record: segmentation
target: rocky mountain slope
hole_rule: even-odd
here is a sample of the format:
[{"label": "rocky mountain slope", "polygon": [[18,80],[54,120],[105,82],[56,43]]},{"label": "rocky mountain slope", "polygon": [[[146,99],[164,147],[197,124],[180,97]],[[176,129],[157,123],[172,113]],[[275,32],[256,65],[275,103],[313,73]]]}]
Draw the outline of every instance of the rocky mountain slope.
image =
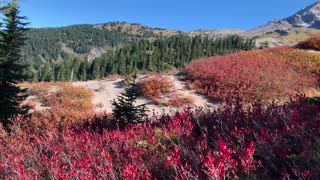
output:
[{"label": "rocky mountain slope", "polygon": [[316,34],[320,34],[320,1],[313,4],[304,8],[298,12],[286,18],[279,20],[274,20],[270,21],[266,24],[260,26],[247,31],[240,34],[248,37],[256,37],[257,46],[260,46],[262,44],[268,44],[269,47],[272,47],[282,45],[294,45],[302,41],[306,40]]},{"label": "rocky mountain slope", "polygon": [[258,27],[250,30],[246,33],[255,34],[264,33],[268,32],[272,32],[276,30],[286,30],[294,28],[311,28],[320,29],[320,2],[317,2],[313,4],[288,17],[280,20],[273,20],[264,25]]},{"label": "rocky mountain slope", "polygon": [[293,27],[301,27],[314,28],[319,29],[320,27],[320,3],[319,1],[303,9],[297,13],[285,19],[284,20],[288,22]]}]

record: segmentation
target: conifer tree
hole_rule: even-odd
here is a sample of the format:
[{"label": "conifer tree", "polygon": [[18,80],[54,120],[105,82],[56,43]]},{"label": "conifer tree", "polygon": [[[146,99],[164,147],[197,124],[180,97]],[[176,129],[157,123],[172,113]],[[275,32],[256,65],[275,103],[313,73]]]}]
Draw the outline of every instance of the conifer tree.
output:
[{"label": "conifer tree", "polygon": [[4,17],[3,29],[0,33],[0,99],[0,121],[5,126],[10,122],[10,118],[15,114],[23,112],[23,109],[19,108],[19,103],[25,98],[20,94],[24,91],[17,87],[17,83],[28,78],[24,72],[28,65],[23,65],[22,61],[21,48],[24,44],[25,38],[26,27],[29,23],[25,23],[26,17],[19,16],[18,2],[15,0],[0,9]]},{"label": "conifer tree", "polygon": [[134,79],[133,82],[131,86],[125,89],[125,93],[120,93],[122,94],[118,96],[117,101],[115,100],[114,99],[112,105],[114,106],[113,111],[113,115],[118,122],[123,123],[137,123],[142,122],[145,120],[143,119],[146,114],[147,109],[146,108],[145,104],[139,105],[134,105],[139,93],[137,84],[135,83],[136,75],[133,76]]},{"label": "conifer tree", "polygon": [[78,74],[78,79],[82,81],[86,81],[87,79],[87,63],[88,65],[87,61],[82,61],[80,65],[79,71]]}]

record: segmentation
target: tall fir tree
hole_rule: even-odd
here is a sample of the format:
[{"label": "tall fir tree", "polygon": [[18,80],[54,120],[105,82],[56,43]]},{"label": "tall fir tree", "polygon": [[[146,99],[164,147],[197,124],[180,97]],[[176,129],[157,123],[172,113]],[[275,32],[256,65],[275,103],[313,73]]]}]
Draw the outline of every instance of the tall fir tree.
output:
[{"label": "tall fir tree", "polygon": [[87,79],[87,66],[88,62],[86,61],[82,61],[80,64],[78,75],[78,79],[82,81],[86,81]]},{"label": "tall fir tree", "polygon": [[19,1],[15,0],[0,9],[3,14],[3,29],[0,33],[0,99],[0,121],[5,127],[10,122],[10,118],[15,114],[24,112],[25,110],[19,107],[19,103],[24,99],[23,90],[18,87],[17,83],[28,78],[24,71],[28,66],[23,64],[22,61],[21,48],[24,44],[25,40],[25,34],[28,29],[25,27],[29,24],[25,22],[26,18],[27,17],[19,16],[19,9],[18,2]]}]

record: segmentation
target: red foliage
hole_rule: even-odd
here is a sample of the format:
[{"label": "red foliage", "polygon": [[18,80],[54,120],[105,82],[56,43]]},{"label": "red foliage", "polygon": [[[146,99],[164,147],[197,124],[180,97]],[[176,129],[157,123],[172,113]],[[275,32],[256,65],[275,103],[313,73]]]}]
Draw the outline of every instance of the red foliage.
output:
[{"label": "red foliage", "polygon": [[318,50],[319,52],[320,48],[320,35],[316,35],[306,41],[302,42],[297,45],[299,48],[306,49]]},{"label": "red foliage", "polygon": [[[186,67],[186,71],[188,74],[188,79],[192,81],[197,91],[214,99],[223,100],[230,98],[235,98],[239,97],[246,102],[276,100],[287,100],[292,96],[298,93],[304,93],[306,90],[316,86],[316,81],[309,67],[312,67],[311,63],[304,59],[301,51],[297,52],[292,48],[288,48],[280,48],[250,51],[237,53],[224,56],[212,57],[205,59],[201,59],[193,62]],[[291,55],[297,55],[294,57]],[[304,58],[307,53],[305,53]]]},{"label": "red foliage", "polygon": [[0,136],[0,178],[25,179],[160,179],[285,179],[315,179],[320,176],[319,160],[320,136],[319,132],[320,124],[318,117],[319,108],[302,100],[281,106],[273,105],[264,106],[260,104],[252,104],[250,108],[245,108],[239,103],[234,104],[228,103],[219,109],[209,113],[200,111],[192,112],[184,111],[172,117],[164,116],[159,119],[154,119],[153,123],[129,125],[122,130],[116,129],[93,131],[93,124],[105,119],[91,119],[89,124],[84,125],[89,131],[76,127],[70,129],[62,127],[49,129],[41,131],[30,131],[29,126],[22,130],[25,120],[17,117],[10,134]]},{"label": "red foliage", "polygon": [[158,76],[152,76],[138,83],[140,90],[141,94],[146,97],[151,99],[158,98],[163,94],[168,93],[172,91],[172,83],[170,79],[166,77]]}]

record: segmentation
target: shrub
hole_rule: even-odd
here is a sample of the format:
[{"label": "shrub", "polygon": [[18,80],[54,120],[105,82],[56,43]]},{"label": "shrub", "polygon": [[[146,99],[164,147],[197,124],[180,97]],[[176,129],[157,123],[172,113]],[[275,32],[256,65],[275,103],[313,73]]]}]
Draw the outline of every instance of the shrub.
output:
[{"label": "shrub", "polygon": [[139,82],[138,84],[140,91],[141,94],[146,97],[151,99],[154,98],[158,98],[163,94],[171,92],[172,88],[172,84],[171,80],[167,77],[156,76],[152,76],[148,78]]},{"label": "shrub", "polygon": [[[152,123],[128,125],[122,132],[118,128],[106,130],[101,128],[100,124],[101,118],[94,118],[83,124],[85,130],[80,127],[68,128],[52,128],[41,131],[31,131],[27,125],[25,130],[19,123],[25,120],[18,118],[10,134],[0,139],[0,178],[25,179],[160,179],[297,179],[317,179],[320,174],[320,136],[319,131],[320,125],[318,117],[319,108],[303,100],[282,105],[272,105],[252,104],[250,108],[246,108],[239,102],[234,103],[228,102],[222,107],[211,112],[196,111],[192,112],[184,111],[170,117],[166,116],[156,119]],[[98,128],[93,132],[93,127]]]},{"label": "shrub", "polygon": [[[53,117],[53,120],[57,123],[62,123],[66,125],[70,125],[82,120],[87,119],[94,115],[93,105],[90,99],[93,97],[93,93],[91,90],[81,87],[75,87],[66,83],[59,82],[55,83],[41,82],[43,83],[35,83],[28,85],[29,89],[28,91],[32,94],[37,95],[43,102],[46,106],[50,107],[51,112],[49,118]],[[43,113],[47,115],[47,113]]]},{"label": "shrub", "polygon": [[318,50],[319,52],[320,48],[320,35],[316,35],[306,41],[302,42],[297,45],[297,47],[304,49],[307,49]]},{"label": "shrub", "polygon": [[[279,47],[277,48],[271,48],[267,50],[268,52],[276,55],[284,59],[286,63],[293,67],[296,72],[307,75],[314,74],[319,75],[320,69],[320,54],[307,52],[303,50],[291,47]],[[266,53],[267,52],[262,52],[262,54]]]},{"label": "shrub", "polygon": [[224,56],[213,57],[205,59],[201,59],[193,62],[188,65],[185,70],[187,72],[189,81],[191,81],[198,92],[202,94],[207,95],[212,99],[225,100],[229,98],[238,98],[238,97],[247,102],[258,101],[283,100],[287,100],[292,96],[298,93],[303,93],[308,89],[316,87],[316,81],[315,76],[312,71],[313,63],[301,58],[307,55],[294,57],[293,58],[292,54],[296,55],[298,53],[294,50],[289,48],[274,48],[276,49],[257,50],[232,54]]},{"label": "shrub", "polygon": [[90,90],[82,87],[66,86],[65,87],[58,91],[54,94],[51,95],[49,99],[54,119],[60,122],[68,124],[72,124],[76,121],[87,119],[92,116],[93,116],[93,105],[91,101],[92,95],[93,97],[93,92]]},{"label": "shrub", "polygon": [[169,99],[169,100],[167,104],[171,106],[181,107],[186,105],[190,106],[194,105],[194,101],[193,97],[189,96],[186,96],[179,95],[175,96]]}]

